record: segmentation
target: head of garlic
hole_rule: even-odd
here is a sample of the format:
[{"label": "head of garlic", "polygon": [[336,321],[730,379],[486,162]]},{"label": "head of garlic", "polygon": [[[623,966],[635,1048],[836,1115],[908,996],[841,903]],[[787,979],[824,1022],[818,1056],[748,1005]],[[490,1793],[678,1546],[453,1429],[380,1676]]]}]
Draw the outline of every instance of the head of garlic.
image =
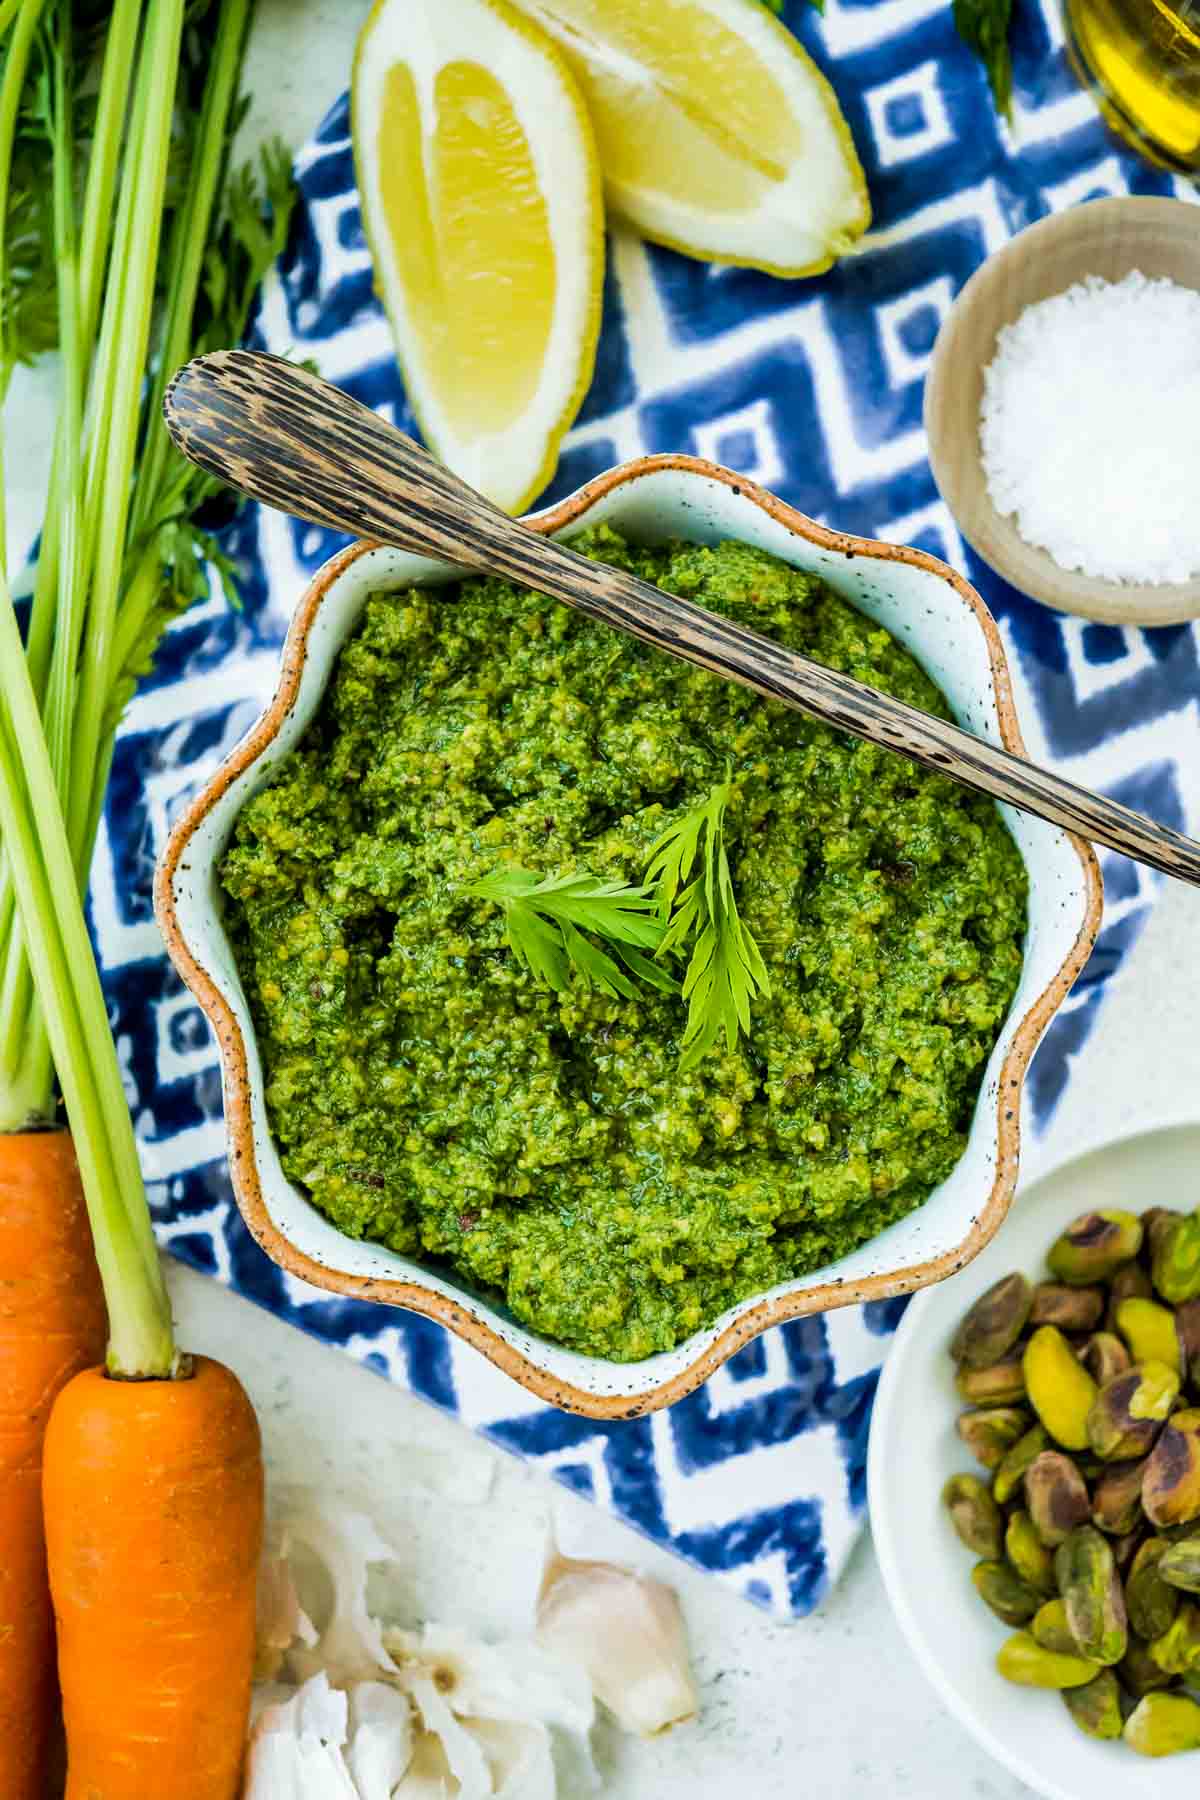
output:
[{"label": "head of garlic", "polygon": [[[311,1501],[292,1512],[278,1533],[279,1546],[264,1562],[260,1595],[260,1665],[273,1685],[258,1689],[243,1800],[334,1800],[555,1800],[561,1769],[570,1772],[572,1794],[594,1791],[595,1777],[588,1744],[595,1706],[585,1671],[527,1638],[485,1644],[452,1627],[428,1625],[413,1633],[381,1622],[368,1603],[368,1576],[373,1565],[394,1563],[395,1554],[363,1515]],[[308,1595],[317,1571],[325,1594]]]},{"label": "head of garlic", "polygon": [[604,1563],[571,1561],[555,1554],[547,1565],[538,1602],[536,1637],[550,1651],[576,1662],[585,1670],[596,1696],[624,1729],[648,1738],[695,1717],[698,1708],[684,1624],[676,1594],[663,1584],[631,1570]]}]

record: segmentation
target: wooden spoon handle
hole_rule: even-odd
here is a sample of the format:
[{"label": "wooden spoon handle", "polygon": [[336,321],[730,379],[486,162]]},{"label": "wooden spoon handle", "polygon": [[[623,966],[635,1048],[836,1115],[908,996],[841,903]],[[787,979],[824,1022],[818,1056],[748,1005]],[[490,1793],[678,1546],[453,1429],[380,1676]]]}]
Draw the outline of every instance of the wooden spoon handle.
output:
[{"label": "wooden spoon handle", "polygon": [[347,394],[279,358],[231,350],[197,358],[176,375],[163,402],[167,426],[178,447],[195,463],[246,494],[305,519],[475,570],[489,570],[539,590],[660,649],[897,753],[972,788],[1093,839],[1177,878],[1200,886],[1200,845],[1108,798],[1078,786],[1028,760],[835,671],[825,668],[738,624],[543,537],[503,514],[411,440]]}]

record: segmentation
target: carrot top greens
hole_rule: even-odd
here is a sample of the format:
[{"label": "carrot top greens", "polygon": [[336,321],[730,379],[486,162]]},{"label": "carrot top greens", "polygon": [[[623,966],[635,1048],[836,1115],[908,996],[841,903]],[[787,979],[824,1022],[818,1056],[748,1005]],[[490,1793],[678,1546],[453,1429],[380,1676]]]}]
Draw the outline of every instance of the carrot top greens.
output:
[{"label": "carrot top greens", "polygon": [[75,1137],[109,1305],[112,1367],[124,1373],[166,1374],[175,1356],[125,1097],[81,907],[121,712],[168,622],[208,587],[204,564],[216,551],[196,512],[214,485],[172,453],[157,417],[166,380],[189,355],[242,336],[258,279],[283,245],[292,198],[287,154],[271,145],[256,168],[228,171],[229,144],[243,111],[236,91],[251,1],[121,0],[103,9],[79,0],[0,0],[0,401],[18,364],[57,346],[60,366],[56,430],[24,649],[12,600],[2,502],[0,506],[0,936],[0,1130],[54,1121],[57,1077]]}]

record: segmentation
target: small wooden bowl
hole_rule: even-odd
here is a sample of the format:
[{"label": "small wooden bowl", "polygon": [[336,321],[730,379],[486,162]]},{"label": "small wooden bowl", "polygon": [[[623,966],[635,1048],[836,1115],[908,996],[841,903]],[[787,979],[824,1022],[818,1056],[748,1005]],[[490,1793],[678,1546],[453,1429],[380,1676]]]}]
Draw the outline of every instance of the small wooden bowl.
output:
[{"label": "small wooden bowl", "polygon": [[1200,291],[1200,207],[1179,200],[1131,197],[1093,201],[1032,224],[983,265],[962,290],[939,334],[925,389],[924,415],[932,469],[939,489],[969,543],[999,575],[1023,592],[1061,610],[1103,622],[1146,626],[1171,624],[1200,617],[1200,577],[1184,583],[1135,585],[1098,579],[1061,568],[1048,553],[1024,542],[1011,518],[1000,515],[989,497],[981,458],[979,422],[985,370],[994,357],[998,333],[1030,305],[1057,294],[1091,274],[1116,282],[1136,269],[1151,278],[1167,278]]}]

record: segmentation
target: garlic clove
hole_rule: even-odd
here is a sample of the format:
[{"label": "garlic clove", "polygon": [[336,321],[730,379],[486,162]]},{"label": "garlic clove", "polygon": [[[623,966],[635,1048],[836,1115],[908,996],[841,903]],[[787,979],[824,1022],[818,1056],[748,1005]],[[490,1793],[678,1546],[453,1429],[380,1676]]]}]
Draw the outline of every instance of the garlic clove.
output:
[{"label": "garlic clove", "polygon": [[290,1671],[301,1681],[324,1669],[339,1683],[373,1678],[391,1670],[391,1662],[384,1647],[381,1626],[368,1608],[367,1593],[370,1566],[391,1561],[394,1554],[367,1517],[352,1511],[317,1505],[288,1518],[283,1555],[294,1560],[296,1551],[306,1552],[324,1571],[333,1599],[328,1617],[315,1620],[315,1633],[290,1651],[286,1659]]},{"label": "garlic clove", "polygon": [[441,1740],[433,1734],[423,1732],[417,1737],[413,1757],[404,1776],[394,1789],[392,1800],[449,1800],[452,1794],[456,1800],[461,1800],[461,1795],[447,1761]]},{"label": "garlic clove", "polygon": [[345,1695],[331,1688],[325,1674],[317,1675],[285,1701],[268,1707],[259,1715],[250,1744],[243,1800],[349,1800],[360,1800],[343,1755],[347,1730],[348,1709]]},{"label": "garlic clove", "polygon": [[349,1745],[344,1757],[360,1800],[390,1800],[394,1789],[409,1767],[413,1757],[415,1734],[413,1709],[408,1697],[386,1682],[363,1681],[348,1690]]},{"label": "garlic clove", "polygon": [[555,1555],[546,1567],[538,1603],[536,1637],[542,1645],[578,1663],[587,1673],[595,1693],[624,1729],[647,1738],[695,1717],[698,1706],[684,1624],[676,1594],[664,1584],[628,1569],[600,1562],[575,1562]]},{"label": "garlic clove", "polygon": [[544,1726],[508,1720],[477,1719],[470,1722],[470,1730],[486,1755],[495,1800],[556,1800],[556,1775],[549,1732]]}]

